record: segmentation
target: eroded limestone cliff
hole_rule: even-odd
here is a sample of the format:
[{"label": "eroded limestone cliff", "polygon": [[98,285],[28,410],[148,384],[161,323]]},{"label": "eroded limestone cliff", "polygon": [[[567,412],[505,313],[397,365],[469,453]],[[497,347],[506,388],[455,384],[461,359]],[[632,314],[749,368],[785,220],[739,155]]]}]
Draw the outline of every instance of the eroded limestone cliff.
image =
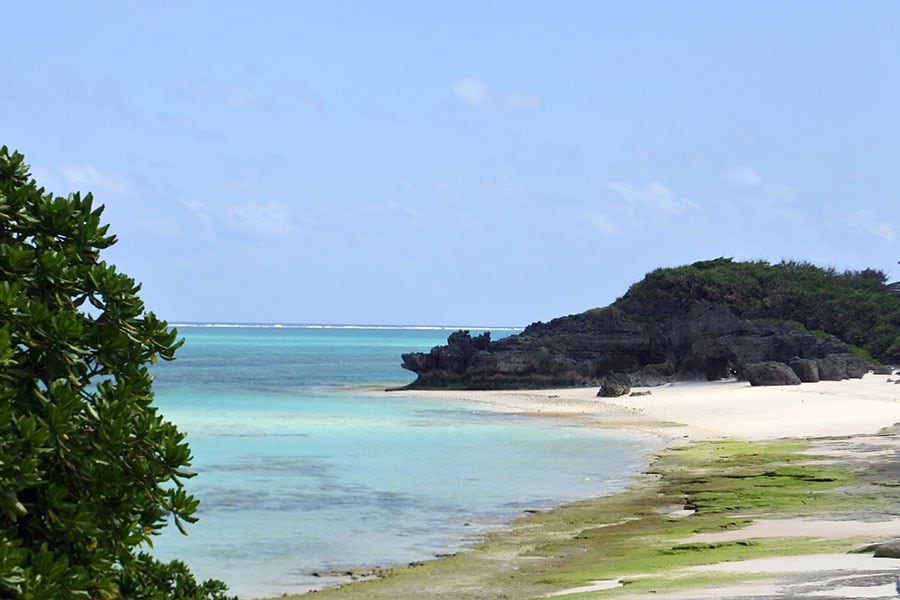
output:
[{"label": "eroded limestone cliff", "polygon": [[429,353],[404,353],[402,366],[418,375],[411,388],[507,389],[564,387],[599,385],[609,373],[626,373],[634,386],[653,386],[677,379],[718,379],[744,374],[747,365],[764,362],[797,363],[809,368],[819,365],[843,365],[843,377],[867,367],[866,362],[849,355],[849,347],[837,338],[804,332],[785,324],[761,324],[738,316],[725,305],[706,301],[697,301],[685,304],[647,307],[637,302],[622,302],[610,307],[532,324],[520,334],[492,341],[489,333],[473,337],[466,331],[454,332],[446,345],[433,348]]}]

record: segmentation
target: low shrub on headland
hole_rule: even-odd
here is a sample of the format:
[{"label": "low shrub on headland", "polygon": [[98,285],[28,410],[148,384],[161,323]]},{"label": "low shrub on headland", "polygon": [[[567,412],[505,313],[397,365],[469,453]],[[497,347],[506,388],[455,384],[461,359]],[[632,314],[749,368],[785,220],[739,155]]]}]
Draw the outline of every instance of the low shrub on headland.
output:
[{"label": "low shrub on headland", "polygon": [[786,322],[795,322],[812,331],[824,331],[866,351],[878,361],[900,363],[900,294],[888,289],[886,273],[878,270],[846,271],[840,272],[832,268],[822,268],[806,262],[785,261],[774,265],[765,261],[737,262],[730,258],[718,258],[684,266],[654,270],[638,283],[634,284],[616,304],[638,303],[656,307],[683,305],[698,300],[705,300],[726,305],[739,316],[751,319],[775,319]]}]

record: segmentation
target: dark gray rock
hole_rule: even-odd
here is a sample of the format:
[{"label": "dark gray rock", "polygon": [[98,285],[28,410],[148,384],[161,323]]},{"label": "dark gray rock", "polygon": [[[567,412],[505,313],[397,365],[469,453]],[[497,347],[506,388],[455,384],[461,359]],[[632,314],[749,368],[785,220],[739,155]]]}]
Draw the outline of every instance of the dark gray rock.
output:
[{"label": "dark gray rock", "polygon": [[[650,387],[676,380],[719,379],[735,376],[740,365],[770,361],[786,363],[795,358],[813,360],[832,355],[845,355],[850,349],[834,337],[822,338],[784,326],[758,324],[737,316],[724,305],[703,301],[682,305],[649,307],[630,301],[606,308],[532,324],[520,334],[493,341],[488,334],[474,337],[464,330],[451,334],[446,346],[435,347],[428,353],[404,353],[402,366],[419,376],[410,387],[423,388],[504,389],[599,386],[610,372],[629,374],[631,387]],[[841,363],[846,374],[846,358]]]},{"label": "dark gray rock", "polygon": [[847,369],[847,361],[846,356],[834,355],[830,355],[818,360],[817,364],[820,380],[827,381],[840,381],[848,378]]},{"label": "dark gray rock", "polygon": [[743,366],[741,370],[741,375],[753,386],[797,385],[802,382],[792,369],[785,363],[773,361],[765,361],[767,362],[750,363]]},{"label": "dark gray rock", "polygon": [[900,539],[897,539],[878,544],[875,546],[874,557],[900,558]]},{"label": "dark gray rock", "polygon": [[798,358],[790,361],[789,365],[802,383],[812,383],[820,381],[818,369],[817,361],[813,359],[800,359]]},{"label": "dark gray rock", "polygon": [[673,366],[667,363],[662,364],[646,365],[636,372],[629,375],[632,387],[655,387],[669,383],[673,374]]},{"label": "dark gray rock", "polygon": [[629,394],[631,390],[631,381],[629,375],[622,373],[611,373],[604,378],[604,380],[597,394],[598,397],[618,397]]},{"label": "dark gray rock", "polygon": [[851,356],[846,356],[846,371],[849,378],[856,379],[862,378],[869,370],[869,365],[867,361],[857,356]]},{"label": "dark gray rock", "polygon": [[473,338],[468,331],[460,330],[449,335],[447,346],[435,347],[429,354],[417,353],[404,354],[402,366],[407,369],[419,373],[422,380],[422,373],[428,373],[423,384],[427,387],[440,387],[451,386],[471,368],[477,354],[485,350],[490,345],[490,332],[485,333]]},{"label": "dark gray rock", "polygon": [[872,367],[872,373],[879,375],[892,375],[894,370],[893,367],[885,365],[877,365]]}]

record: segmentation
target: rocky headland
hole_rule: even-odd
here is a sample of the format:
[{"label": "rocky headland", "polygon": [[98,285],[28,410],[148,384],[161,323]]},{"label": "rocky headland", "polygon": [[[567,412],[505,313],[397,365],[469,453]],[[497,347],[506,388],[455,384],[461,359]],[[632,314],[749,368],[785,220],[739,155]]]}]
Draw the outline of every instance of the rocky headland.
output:
[{"label": "rocky headland", "polygon": [[854,320],[873,320],[871,305],[873,296],[888,315],[883,319],[888,327],[886,353],[890,356],[899,345],[898,295],[887,290],[884,275],[878,272],[838,273],[798,264],[737,263],[723,258],[678,268],[654,271],[610,306],[531,325],[519,334],[492,341],[489,332],[473,337],[467,330],[450,334],[447,345],[433,348],[429,353],[404,353],[402,366],[418,375],[411,388],[514,389],[596,386],[608,381],[609,395],[627,393],[628,388],[660,385],[675,380],[715,380],[737,376],[755,385],[778,385],[862,377],[876,360],[866,347],[859,349]]}]

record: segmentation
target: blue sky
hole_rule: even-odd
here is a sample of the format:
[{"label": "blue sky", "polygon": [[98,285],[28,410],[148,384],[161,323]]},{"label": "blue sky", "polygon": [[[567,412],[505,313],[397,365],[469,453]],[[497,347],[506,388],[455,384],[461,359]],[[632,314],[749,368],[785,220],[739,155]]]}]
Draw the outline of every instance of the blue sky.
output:
[{"label": "blue sky", "polygon": [[801,260],[842,269],[879,268],[900,279],[900,2],[623,2],[344,2],[90,2],[35,1],[0,4],[5,53],[0,65],[0,142],[24,153],[38,182],[56,194],[92,191],[120,241],[105,257],[143,283],[146,306],[170,322],[199,321],[326,323],[521,325],[608,304],[651,269],[722,256],[753,260]]}]

